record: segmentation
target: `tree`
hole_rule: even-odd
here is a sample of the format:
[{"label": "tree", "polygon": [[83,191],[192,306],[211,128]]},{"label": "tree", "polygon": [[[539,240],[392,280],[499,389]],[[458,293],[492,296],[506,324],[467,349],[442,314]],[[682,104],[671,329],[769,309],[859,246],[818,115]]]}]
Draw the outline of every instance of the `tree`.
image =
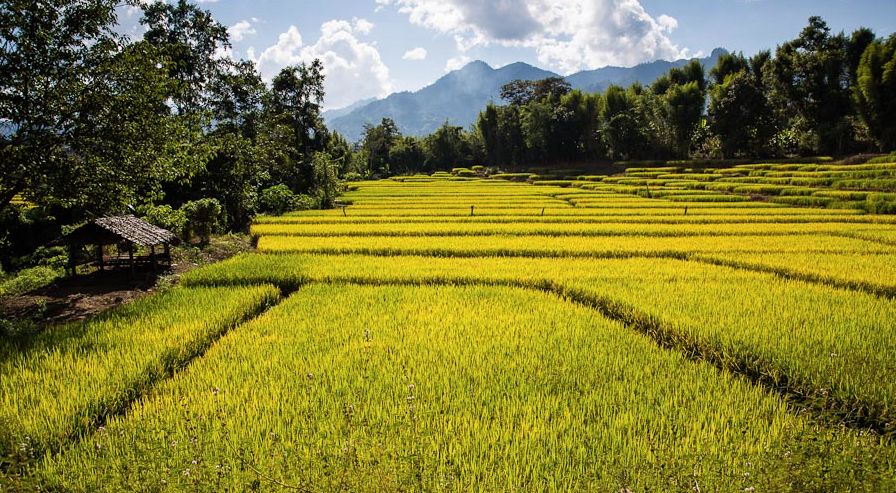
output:
[{"label": "tree", "polygon": [[757,157],[767,154],[768,144],[774,132],[772,116],[763,88],[759,79],[746,68],[725,77],[724,81],[713,88],[709,111],[710,128],[721,140],[723,154],[727,159],[743,155]]},{"label": "tree", "polygon": [[861,58],[857,71],[857,80],[853,92],[853,96],[859,115],[882,151],[890,151],[896,149],[896,92],[896,35],[891,35],[886,41],[876,40],[867,47]]},{"label": "tree", "polygon": [[470,165],[469,158],[469,150],[462,127],[450,125],[447,121],[433,133],[425,138],[426,166],[428,170],[449,170],[454,167]]},{"label": "tree", "polygon": [[426,157],[423,145],[418,139],[412,136],[404,136],[396,139],[388,152],[388,162],[390,163],[392,171],[396,173],[410,173],[420,171],[430,171],[426,166]]},{"label": "tree", "polygon": [[213,156],[191,182],[175,193],[170,193],[168,199],[177,201],[207,197],[217,197],[221,203],[230,229],[239,229],[249,222],[259,190],[270,181],[269,171],[265,166],[267,152],[259,138],[263,113],[262,104],[266,96],[267,89],[253,63],[245,61],[227,64],[209,84],[208,90],[211,97],[209,105],[215,124],[206,138],[214,150]]},{"label": "tree", "polygon": [[219,49],[229,48],[229,39],[226,27],[215,21],[210,12],[203,10],[186,0],[179,0],[174,4],[156,1],[143,4],[144,13],[141,22],[147,29],[143,39],[159,49],[170,61],[168,68],[170,78],[175,81],[171,95],[179,113],[195,112],[204,108],[211,99],[206,92],[210,83],[216,78],[224,62],[216,55]]},{"label": "tree", "polygon": [[46,193],[55,193],[59,183],[53,183],[57,170],[66,168],[71,162],[67,149],[71,139],[68,129],[77,122],[76,95],[88,89],[85,81],[95,67],[108,60],[110,47],[117,47],[119,40],[112,30],[115,20],[115,0],[84,2],[72,0],[53,0],[42,2],[22,0],[3,0],[0,4],[0,124],[3,128],[0,137],[0,209],[8,206],[14,195],[26,192],[30,200],[37,201]]},{"label": "tree", "polygon": [[318,59],[308,64],[284,67],[273,80],[264,100],[265,112],[265,131],[262,137],[271,166],[270,175],[273,184],[284,183],[296,193],[306,193],[314,187],[313,154],[324,151],[329,140],[329,134],[320,115],[320,106],[324,96],[322,66]]},{"label": "tree", "polygon": [[390,118],[383,118],[380,124],[376,126],[370,125],[366,125],[364,129],[364,137],[362,143],[363,148],[366,152],[368,159],[368,169],[373,172],[378,172],[386,174],[390,173],[390,165],[389,158],[391,149],[401,135],[394,121]]},{"label": "tree", "polygon": [[657,98],[652,112],[657,128],[655,132],[676,157],[687,158],[692,135],[701,122],[706,98],[706,82],[703,66],[695,60],[680,68],[674,68],[666,75],[657,80],[651,87],[651,91]]},{"label": "tree", "polygon": [[502,98],[507,101],[512,105],[521,106],[525,105],[531,102],[546,99],[556,102],[564,95],[571,91],[571,86],[566,80],[560,77],[551,77],[537,81],[519,80],[513,81],[502,86],[500,94]]},{"label": "tree", "polygon": [[750,64],[744,57],[742,53],[737,54],[733,53],[725,53],[719,57],[716,66],[710,70],[710,76],[714,85],[719,86],[723,85],[728,77],[744,71],[750,70]]},{"label": "tree", "polygon": [[198,144],[198,129],[168,117],[166,104],[171,82],[166,74],[167,60],[158,49],[141,42],[128,45],[114,33],[116,2],[104,0],[55,0],[35,2],[4,0],[0,14],[0,120],[5,128],[0,139],[0,208],[6,207],[13,196],[21,192],[34,204],[63,206],[77,217],[101,215],[148,197],[159,196],[162,182],[189,178],[208,153]]},{"label": "tree", "polygon": [[778,111],[778,118],[789,122],[790,130],[799,133],[804,127],[809,134],[799,137],[808,152],[841,153],[848,149],[852,139],[851,126],[847,118],[852,112],[849,85],[850,76],[847,55],[848,41],[843,34],[834,36],[825,22],[819,17],[810,17],[808,25],[796,39],[779,46],[767,73],[768,83],[772,99]]}]

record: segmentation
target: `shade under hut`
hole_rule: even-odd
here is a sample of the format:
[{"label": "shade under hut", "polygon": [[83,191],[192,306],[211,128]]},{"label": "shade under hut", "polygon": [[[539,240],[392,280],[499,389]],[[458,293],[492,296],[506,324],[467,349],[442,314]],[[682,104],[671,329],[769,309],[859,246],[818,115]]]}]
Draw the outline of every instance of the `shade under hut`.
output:
[{"label": "shade under hut", "polygon": [[[77,265],[95,262],[101,271],[107,267],[128,266],[132,271],[138,266],[150,266],[153,270],[157,269],[159,263],[171,264],[170,245],[178,245],[180,241],[174,233],[149,223],[133,215],[126,215],[99,218],[74,230],[62,238],[62,242],[70,246],[70,259],[69,266],[73,273]],[[80,247],[89,247],[94,245],[97,250],[96,259],[89,259],[85,262],[79,262],[76,253]],[[106,255],[103,248],[108,245],[116,245],[116,255]],[[137,248],[148,250],[148,254],[138,255]]]}]

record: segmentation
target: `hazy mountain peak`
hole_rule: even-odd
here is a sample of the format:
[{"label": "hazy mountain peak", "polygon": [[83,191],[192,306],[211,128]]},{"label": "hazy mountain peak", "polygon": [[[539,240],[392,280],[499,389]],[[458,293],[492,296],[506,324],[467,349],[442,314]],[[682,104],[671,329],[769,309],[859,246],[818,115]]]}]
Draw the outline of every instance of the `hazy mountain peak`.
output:
[{"label": "hazy mountain peak", "polygon": [[[452,124],[467,127],[474,123],[480,111],[490,102],[500,102],[500,87],[514,80],[541,80],[558,74],[521,62],[512,63],[496,69],[482,60],[473,60],[459,69],[450,72],[419,91],[395,93],[385,98],[366,103],[360,102],[350,107],[352,111],[336,110],[325,113],[324,117],[331,129],[339,132],[352,142],[360,139],[366,124],[376,125],[385,117],[393,118],[402,133],[409,135],[425,135],[434,131],[446,121]],[[575,88],[590,92],[602,92],[611,84],[627,86],[635,82],[649,84],[674,67],[684,66],[689,60],[657,61],[630,67],[607,67],[579,72],[564,78]],[[708,68],[714,66],[719,57],[728,51],[717,47],[709,57],[700,59]]]}]

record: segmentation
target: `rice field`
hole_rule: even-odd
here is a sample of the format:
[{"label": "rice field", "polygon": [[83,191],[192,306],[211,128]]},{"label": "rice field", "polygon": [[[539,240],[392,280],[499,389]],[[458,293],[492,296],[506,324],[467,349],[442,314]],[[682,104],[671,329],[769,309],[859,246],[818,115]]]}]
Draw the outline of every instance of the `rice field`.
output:
[{"label": "rice field", "polygon": [[786,170],[772,164],[723,170],[629,169],[627,176],[539,181],[539,185],[491,179],[452,180],[441,176],[353,183],[337,209],[257,218],[251,229],[258,251],[187,273],[178,287],[98,319],[67,327],[27,348],[0,346],[0,422],[3,426],[0,485],[56,491],[896,491],[896,263],[896,218],[849,207],[812,208],[783,204],[721,189],[727,187],[806,187],[800,180],[831,180],[825,195],[784,195],[846,201],[872,200],[835,187],[847,180],[890,180],[891,165],[863,165],[861,178],[831,164]]}]

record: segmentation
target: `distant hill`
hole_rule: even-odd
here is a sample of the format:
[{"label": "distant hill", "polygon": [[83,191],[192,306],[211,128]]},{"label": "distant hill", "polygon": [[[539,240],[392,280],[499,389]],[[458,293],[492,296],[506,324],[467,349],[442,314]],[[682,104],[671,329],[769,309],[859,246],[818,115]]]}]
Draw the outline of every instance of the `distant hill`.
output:
[{"label": "distant hill", "polygon": [[[515,63],[496,69],[481,61],[475,61],[445,75],[432,84],[418,91],[395,93],[383,99],[363,101],[342,109],[325,112],[323,116],[329,127],[341,133],[353,142],[362,138],[364,124],[377,124],[385,117],[393,118],[402,133],[408,135],[425,135],[434,131],[445,122],[466,127],[475,122],[480,111],[490,102],[500,102],[500,87],[514,80],[538,80],[559,75],[521,62]],[[581,72],[565,77],[573,87],[591,92],[601,92],[611,84],[627,86],[634,82],[651,83],[671,68],[686,64],[689,60],[657,61],[630,68],[611,67]],[[717,58],[727,51],[716,48],[711,56],[699,60],[708,67],[714,66]]]},{"label": "distant hill", "polygon": [[[683,66],[690,62],[689,58],[675,61],[665,61],[661,60],[643,64],[628,68],[622,67],[606,67],[594,70],[582,71],[571,75],[565,78],[573,87],[590,92],[603,92],[611,85],[618,85],[626,87],[636,82],[643,84],[650,84],[660,77],[668,72],[671,68]],[[718,59],[729,51],[717,47],[708,57],[698,59],[708,70],[716,65]]]},{"label": "distant hill", "polygon": [[344,107],[325,111],[320,114],[328,126],[335,119],[347,115],[353,111],[377,100],[377,98],[370,98],[368,99],[361,100]]}]

